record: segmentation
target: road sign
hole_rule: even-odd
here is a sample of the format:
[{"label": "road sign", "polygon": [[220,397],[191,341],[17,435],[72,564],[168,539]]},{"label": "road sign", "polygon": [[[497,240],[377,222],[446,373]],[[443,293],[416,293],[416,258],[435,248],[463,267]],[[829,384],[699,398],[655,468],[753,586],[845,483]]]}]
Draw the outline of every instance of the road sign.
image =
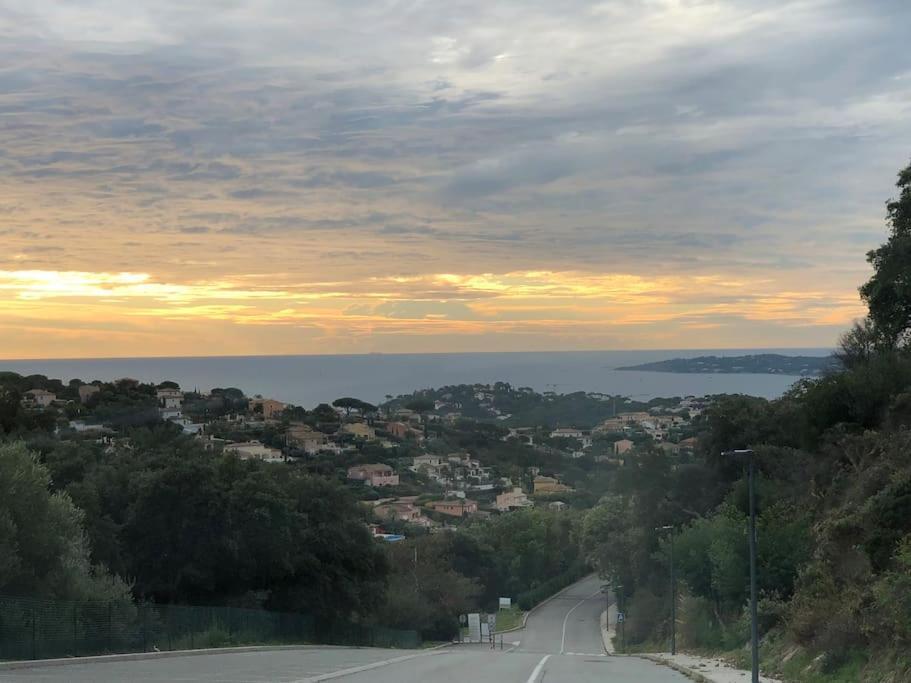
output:
[{"label": "road sign", "polygon": [[469,642],[477,643],[481,642],[481,622],[479,613],[470,613],[468,616],[468,636]]},{"label": "road sign", "polygon": [[511,606],[511,598],[507,597],[499,597],[499,609],[509,609]]},{"label": "road sign", "polygon": [[496,628],[496,614],[489,614],[487,620],[490,631],[494,631]]},{"label": "road sign", "polygon": [[621,612],[619,612],[617,616],[617,623],[621,623],[625,621],[625,613]]}]

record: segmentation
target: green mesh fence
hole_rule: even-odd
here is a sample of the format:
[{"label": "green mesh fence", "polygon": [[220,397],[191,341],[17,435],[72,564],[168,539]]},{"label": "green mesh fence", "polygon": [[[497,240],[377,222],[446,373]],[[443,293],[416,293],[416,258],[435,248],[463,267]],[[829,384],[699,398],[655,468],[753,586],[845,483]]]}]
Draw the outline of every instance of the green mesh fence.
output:
[{"label": "green mesh fence", "polygon": [[249,644],[286,644],[311,643],[404,648],[417,648],[422,643],[417,632],[344,622],[320,623],[308,615],[229,607],[220,607],[54,601],[0,596],[0,660],[14,660],[74,657],[100,654],[194,649]]}]

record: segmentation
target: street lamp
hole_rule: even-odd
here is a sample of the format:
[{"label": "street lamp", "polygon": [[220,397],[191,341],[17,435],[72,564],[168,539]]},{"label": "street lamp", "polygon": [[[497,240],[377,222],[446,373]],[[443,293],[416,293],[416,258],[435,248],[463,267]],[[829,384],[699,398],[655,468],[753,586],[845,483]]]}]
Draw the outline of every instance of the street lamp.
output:
[{"label": "street lamp", "polygon": [[[670,652],[673,657],[676,653],[676,585],[674,563],[674,536],[672,532],[669,535],[669,554],[670,574],[671,596],[671,614],[670,618],[671,624],[670,647]],[[666,525],[656,529],[656,531],[668,531],[673,532],[674,526]]]},{"label": "street lamp", "polygon": [[750,521],[749,526],[750,581],[751,640],[751,655],[752,683],[759,683],[758,619],[757,598],[757,579],[756,566],[757,562],[756,543],[756,523],[754,477],[754,451],[750,449],[739,449],[722,452],[723,457],[746,456],[748,463],[748,480]]}]

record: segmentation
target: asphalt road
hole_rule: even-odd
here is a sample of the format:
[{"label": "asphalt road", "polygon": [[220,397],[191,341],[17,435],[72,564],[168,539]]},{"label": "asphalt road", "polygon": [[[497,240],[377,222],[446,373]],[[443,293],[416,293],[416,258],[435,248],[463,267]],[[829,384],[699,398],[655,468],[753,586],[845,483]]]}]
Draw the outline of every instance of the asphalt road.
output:
[{"label": "asphalt road", "polygon": [[589,576],[531,614],[525,629],[504,635],[504,650],[490,650],[487,646],[461,645],[430,651],[411,651],[364,648],[311,648],[191,655],[134,661],[73,663],[55,667],[40,667],[0,672],[0,683],[12,681],[62,683],[128,682],[133,683],[315,683],[334,673],[333,680],[355,683],[546,683],[685,683],[688,679],[664,667],[637,658],[605,656],[602,649],[598,620],[605,603],[598,579]]}]

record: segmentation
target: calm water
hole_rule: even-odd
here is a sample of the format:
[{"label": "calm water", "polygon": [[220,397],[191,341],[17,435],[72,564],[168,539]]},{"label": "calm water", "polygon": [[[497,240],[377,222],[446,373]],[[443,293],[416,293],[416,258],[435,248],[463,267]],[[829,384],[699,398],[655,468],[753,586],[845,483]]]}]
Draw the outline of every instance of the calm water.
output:
[{"label": "calm water", "polygon": [[[23,374],[42,374],[67,381],[73,378],[111,380],[127,376],[147,382],[176,381],[185,389],[235,386],[252,395],[257,394],[308,407],[343,396],[353,396],[372,402],[381,402],[387,394],[397,395],[419,389],[453,384],[507,382],[515,386],[529,386],[539,391],[553,390],[563,394],[579,390],[626,395],[635,398],[733,393],[743,393],[770,398],[779,396],[795,381],[796,377],[759,374],[709,374],[705,375],[618,371],[613,368],[669,358],[708,355],[744,355],[758,350],[728,350],[477,353],[463,354],[384,354],[329,356],[272,356],[0,361],[0,370],[9,370]],[[760,352],[828,356],[830,349],[765,349]]]}]

